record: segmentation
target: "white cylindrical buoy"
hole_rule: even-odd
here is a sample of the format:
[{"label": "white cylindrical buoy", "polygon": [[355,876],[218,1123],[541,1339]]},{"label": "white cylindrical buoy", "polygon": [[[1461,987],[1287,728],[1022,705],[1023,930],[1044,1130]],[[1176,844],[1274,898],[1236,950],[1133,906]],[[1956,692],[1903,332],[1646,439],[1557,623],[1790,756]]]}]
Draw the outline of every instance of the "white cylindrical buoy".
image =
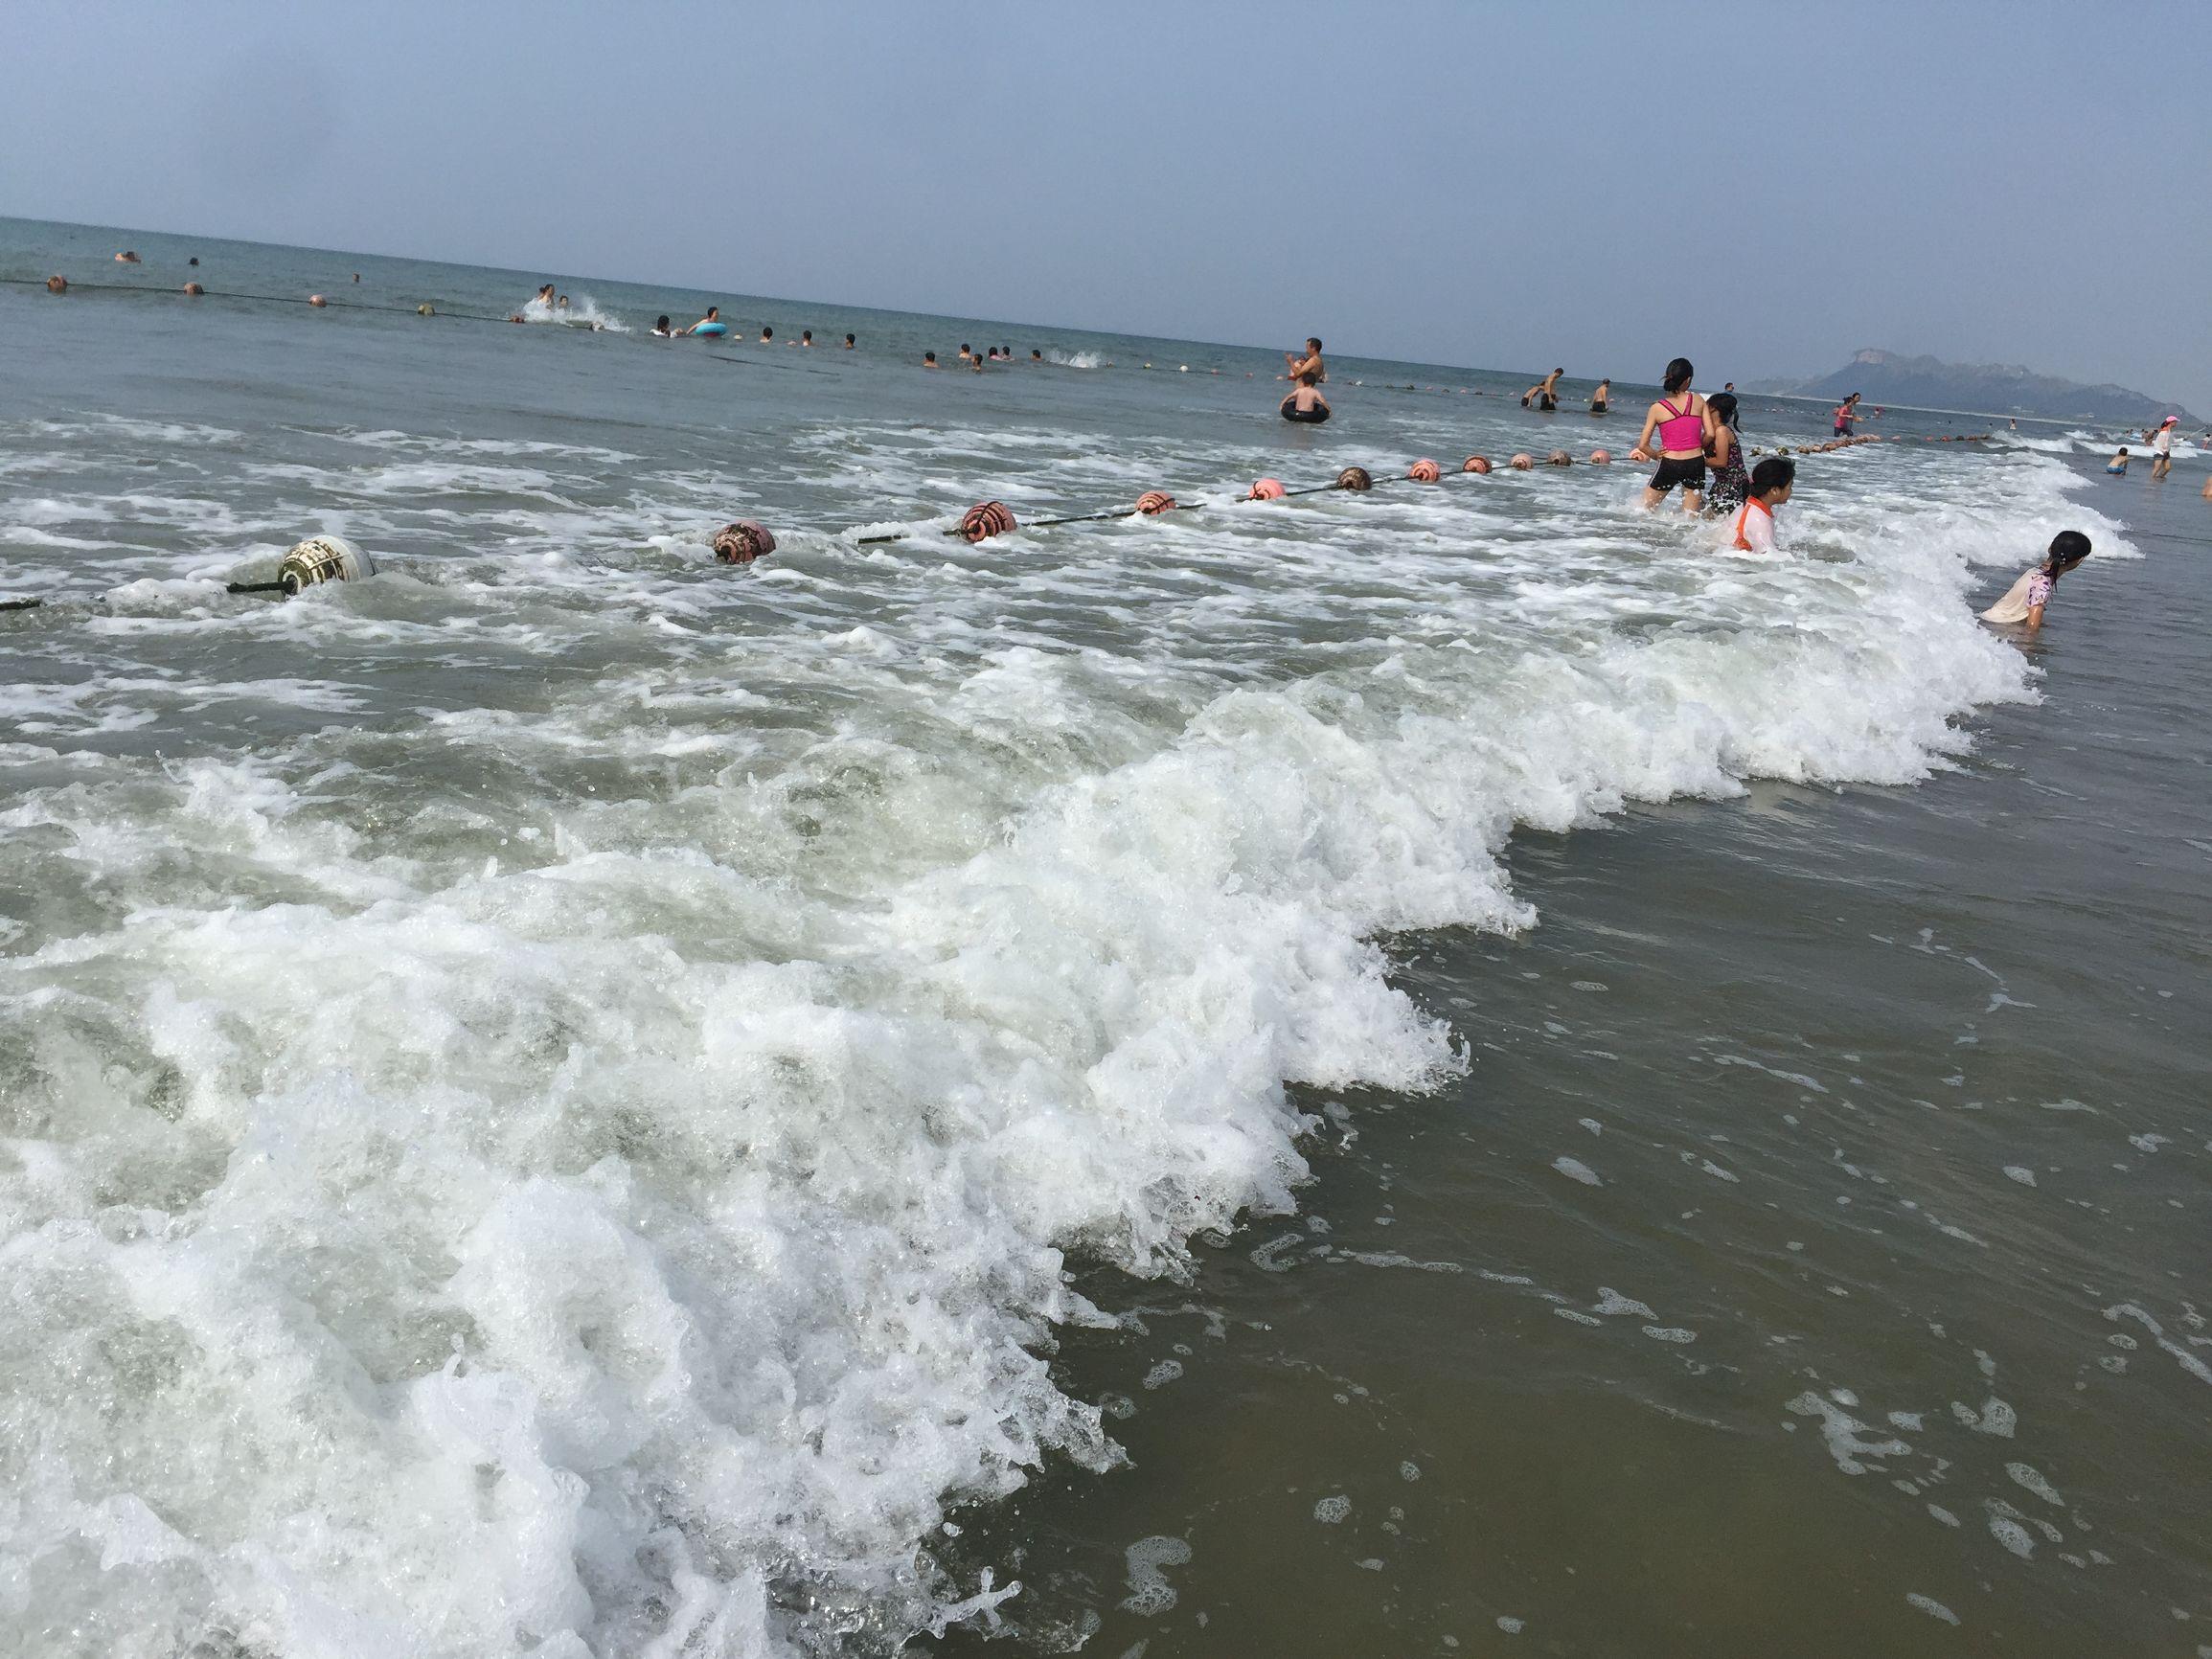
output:
[{"label": "white cylindrical buoy", "polygon": [[285,554],[279,567],[279,580],[287,595],[296,595],[308,586],[333,580],[342,581],[368,578],[376,574],[372,560],[341,537],[321,534],[300,542]]}]

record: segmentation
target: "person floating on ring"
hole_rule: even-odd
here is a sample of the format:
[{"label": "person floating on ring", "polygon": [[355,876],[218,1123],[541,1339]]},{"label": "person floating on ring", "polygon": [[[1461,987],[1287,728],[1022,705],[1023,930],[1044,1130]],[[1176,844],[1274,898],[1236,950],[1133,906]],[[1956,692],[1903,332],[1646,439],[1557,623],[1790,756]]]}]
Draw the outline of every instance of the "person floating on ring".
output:
[{"label": "person floating on ring", "polygon": [[1324,396],[1318,390],[1320,376],[1318,371],[1309,368],[1298,373],[1296,388],[1280,402],[1280,413],[1286,420],[1300,423],[1324,423],[1331,418],[1332,410]]}]

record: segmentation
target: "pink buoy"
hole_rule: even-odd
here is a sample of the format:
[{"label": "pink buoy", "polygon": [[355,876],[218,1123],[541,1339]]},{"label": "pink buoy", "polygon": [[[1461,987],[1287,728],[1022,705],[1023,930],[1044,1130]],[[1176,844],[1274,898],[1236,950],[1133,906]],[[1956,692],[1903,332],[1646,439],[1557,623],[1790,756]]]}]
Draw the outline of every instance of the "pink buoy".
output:
[{"label": "pink buoy", "polygon": [[327,307],[329,303],[324,295],[318,293],[310,295],[308,302],[311,307]]},{"label": "pink buoy", "polygon": [[1416,460],[1409,468],[1406,476],[1411,481],[1425,483],[1437,483],[1440,477],[1440,467],[1435,461],[1428,459]]},{"label": "pink buoy", "polygon": [[1468,457],[1463,466],[1463,473],[1487,474],[1493,470],[1493,465],[1487,457],[1478,454]]},{"label": "pink buoy", "polygon": [[964,515],[959,526],[960,534],[971,545],[987,538],[1011,532],[1018,527],[1014,513],[1002,502],[991,501],[972,506]]},{"label": "pink buoy", "polygon": [[183,288],[183,293],[188,296],[197,297],[205,293],[203,285],[196,282],[188,282]]},{"label": "pink buoy", "polygon": [[1602,466],[1610,464],[1612,457],[1608,449],[1600,448],[1592,451],[1589,460],[1590,464]]},{"label": "pink buoy", "polygon": [[1533,457],[1525,452],[1516,454],[1511,458],[1510,465],[1515,470],[1527,470],[1533,468],[1534,463]]},{"label": "pink buoy", "polygon": [[48,278],[45,284],[48,291],[57,294],[66,293],[69,284],[65,277],[57,274]]},{"label": "pink buoy", "polygon": [[1283,499],[1287,491],[1280,481],[1270,477],[1264,477],[1254,482],[1246,499],[1257,501],[1269,501]]},{"label": "pink buoy", "polygon": [[1553,466],[1567,466],[1573,465],[1573,459],[1570,453],[1562,449],[1556,449],[1548,456],[1546,464]]},{"label": "pink buoy", "polygon": [[727,563],[747,564],[775,551],[777,543],[771,533],[755,521],[741,520],[727,524],[715,534],[711,545],[718,560]]},{"label": "pink buoy", "polygon": [[1175,510],[1177,505],[1173,497],[1162,491],[1151,490],[1142,495],[1136,504],[1136,511],[1146,515],[1154,515]]}]

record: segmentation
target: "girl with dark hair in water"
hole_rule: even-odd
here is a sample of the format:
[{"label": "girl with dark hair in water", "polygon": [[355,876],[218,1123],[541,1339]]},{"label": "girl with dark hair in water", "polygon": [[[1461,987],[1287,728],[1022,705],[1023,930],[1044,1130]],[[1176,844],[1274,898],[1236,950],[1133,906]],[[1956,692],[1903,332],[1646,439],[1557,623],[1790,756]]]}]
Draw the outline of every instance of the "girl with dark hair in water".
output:
[{"label": "girl with dark hair in water", "polygon": [[2074,530],[2057,534],[2042,563],[2023,574],[2004,597],[1981,614],[1984,620],[1995,623],[2022,625],[2029,631],[2040,630],[2047,605],[2061,577],[2074,569],[2089,556],[2092,547],[2087,535]]},{"label": "girl with dark hair in water", "polygon": [[1658,467],[1647,485],[1642,505],[1648,510],[1657,505],[1677,485],[1684,487],[1683,509],[1693,513],[1699,509],[1706,481],[1706,450],[1715,421],[1705,399],[1691,389],[1695,369],[1685,357],[1670,361],[1662,380],[1665,396],[1651,404],[1631,459],[1641,462],[1654,459],[1651,443],[1656,432]]},{"label": "girl with dark hair in water", "polygon": [[1737,427],[1739,402],[1735,395],[1722,392],[1707,400],[1714,420],[1705,453],[1711,479],[1705,510],[1710,515],[1730,512],[1743,506],[1749,492],[1750,482]]}]

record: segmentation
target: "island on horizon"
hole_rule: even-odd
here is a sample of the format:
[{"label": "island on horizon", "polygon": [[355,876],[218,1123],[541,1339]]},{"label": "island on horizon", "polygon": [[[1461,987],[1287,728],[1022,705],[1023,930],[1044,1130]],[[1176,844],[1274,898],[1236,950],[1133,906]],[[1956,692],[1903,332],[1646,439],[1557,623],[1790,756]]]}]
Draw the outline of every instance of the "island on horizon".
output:
[{"label": "island on horizon", "polygon": [[2036,374],[2019,365],[1951,364],[1927,355],[1908,356],[1875,348],[1857,352],[1850,363],[1829,374],[1805,379],[1779,378],[1746,383],[1749,391],[1770,395],[1839,399],[1856,390],[1870,403],[2053,420],[2076,420],[2134,425],[2153,424],[2171,413],[2194,428],[2205,423],[2181,406],[2113,383],[2086,384]]}]

